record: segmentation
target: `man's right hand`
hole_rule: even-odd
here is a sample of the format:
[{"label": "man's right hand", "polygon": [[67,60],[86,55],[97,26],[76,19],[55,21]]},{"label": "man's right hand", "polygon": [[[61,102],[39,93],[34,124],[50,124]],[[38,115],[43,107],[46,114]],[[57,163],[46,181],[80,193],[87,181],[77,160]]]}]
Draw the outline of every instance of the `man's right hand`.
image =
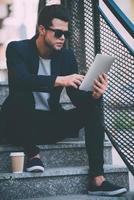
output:
[{"label": "man's right hand", "polygon": [[67,87],[71,86],[77,89],[81,84],[84,78],[84,75],[74,74],[70,75],[64,76],[58,76],[55,81],[55,85],[53,86],[57,87],[58,86]]}]

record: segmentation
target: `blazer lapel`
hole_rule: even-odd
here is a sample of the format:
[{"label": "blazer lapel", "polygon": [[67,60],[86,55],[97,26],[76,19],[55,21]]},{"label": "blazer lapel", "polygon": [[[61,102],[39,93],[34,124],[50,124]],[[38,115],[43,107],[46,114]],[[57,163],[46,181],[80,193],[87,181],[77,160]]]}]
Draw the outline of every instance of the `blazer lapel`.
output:
[{"label": "blazer lapel", "polygon": [[[61,87],[54,87],[52,91],[50,93],[49,105],[51,109],[52,111],[53,109],[53,111],[58,109],[59,104],[59,100],[60,92],[62,89]],[[51,63],[51,75],[57,76],[61,75],[61,72],[62,62],[58,52],[57,52],[55,56],[52,58]]]},{"label": "blazer lapel", "polygon": [[38,73],[39,65],[39,59],[38,55],[35,54],[33,58],[32,59],[32,70],[33,74],[37,74]]},{"label": "blazer lapel", "polygon": [[51,62],[51,75],[61,75],[61,60],[59,54],[60,53],[56,53],[52,59]]}]

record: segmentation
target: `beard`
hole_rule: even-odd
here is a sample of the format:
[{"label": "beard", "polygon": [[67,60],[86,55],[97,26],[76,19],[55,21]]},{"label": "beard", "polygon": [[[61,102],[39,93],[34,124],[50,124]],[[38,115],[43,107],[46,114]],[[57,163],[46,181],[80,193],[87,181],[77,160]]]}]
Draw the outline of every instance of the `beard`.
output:
[{"label": "beard", "polygon": [[63,44],[59,43],[52,44],[51,42],[47,41],[45,41],[45,44],[48,48],[49,49],[52,51],[59,51],[63,48]]}]

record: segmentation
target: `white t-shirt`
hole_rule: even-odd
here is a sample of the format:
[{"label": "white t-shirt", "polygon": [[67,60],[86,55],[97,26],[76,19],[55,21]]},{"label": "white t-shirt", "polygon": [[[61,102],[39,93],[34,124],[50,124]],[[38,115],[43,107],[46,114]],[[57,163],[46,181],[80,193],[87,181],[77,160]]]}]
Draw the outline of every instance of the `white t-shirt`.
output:
[{"label": "white t-shirt", "polygon": [[[50,108],[48,102],[50,95],[49,93],[43,92],[33,92],[34,97],[35,101],[35,109],[40,110],[46,110],[46,111],[50,110]],[[51,75],[51,59],[44,59],[40,57],[39,58],[39,66],[38,75]]]}]

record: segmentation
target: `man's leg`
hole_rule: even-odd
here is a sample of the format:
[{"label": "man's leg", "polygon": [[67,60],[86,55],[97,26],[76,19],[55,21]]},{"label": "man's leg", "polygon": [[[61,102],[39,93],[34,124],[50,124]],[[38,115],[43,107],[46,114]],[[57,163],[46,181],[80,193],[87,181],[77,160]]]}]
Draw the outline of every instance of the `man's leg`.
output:
[{"label": "man's leg", "polygon": [[33,114],[33,110],[29,107],[27,105],[27,107],[19,103],[22,101],[16,100],[15,97],[8,107],[7,106],[6,104],[3,104],[2,111],[2,113],[4,117],[5,128],[4,131],[4,136],[7,142],[17,146],[25,146],[25,152],[29,158],[39,153],[39,148],[35,146],[34,142],[32,142],[33,128],[32,118]]},{"label": "man's leg", "polygon": [[15,105],[12,102],[12,106],[7,110],[5,114],[6,116],[6,132],[5,132],[8,142],[12,144],[17,146],[21,146],[24,148],[24,152],[27,158],[27,162],[26,169],[28,171],[38,171],[42,172],[44,171],[44,167],[42,162],[41,162],[39,154],[40,150],[39,149],[36,145],[35,135],[34,130],[35,132],[35,125],[33,122],[34,110],[32,109],[28,106],[19,105],[19,103]]},{"label": "man's leg", "polygon": [[65,115],[61,118],[63,130],[64,131],[66,136],[76,136],[77,138],[77,133],[80,129],[84,127],[85,129],[85,140],[86,148],[89,160],[90,172],[90,176],[93,177],[102,176],[104,173],[103,167],[104,161],[103,155],[104,137],[104,120],[102,104],[102,98],[98,99],[100,100],[91,100],[89,104],[79,108],[70,110],[65,112]]},{"label": "man's leg", "polygon": [[92,195],[112,196],[114,196],[122,194],[126,192],[126,188],[113,184],[105,180],[103,167],[104,161],[103,156],[104,128],[104,121],[102,105],[102,99],[98,99],[100,100],[95,101],[91,104],[89,109],[92,114],[92,116],[90,115],[89,119],[88,116],[88,105],[84,112],[87,114],[86,120],[87,119],[85,127],[85,135],[86,147],[89,159],[90,173],[90,180],[89,189],[88,193]]},{"label": "man's leg", "polygon": [[77,137],[77,133],[81,127],[86,126],[86,142],[87,152],[89,156],[89,162],[92,174],[96,174],[97,175],[101,173],[101,171],[103,175],[102,165],[103,167],[103,130],[101,122],[103,120],[101,119],[102,115],[99,106],[95,103],[92,105],[84,105],[85,108],[75,109],[63,112],[58,112],[56,113],[40,111],[34,111],[28,107],[23,107],[25,106],[17,104],[13,105],[8,112],[7,117],[8,139],[14,144],[23,146],[26,154],[29,158],[36,156],[39,152],[39,148],[34,145],[37,144],[42,144],[55,143],[65,138],[72,137]]},{"label": "man's leg", "polygon": [[[38,158],[38,150],[36,153],[36,148],[35,143],[42,144],[54,143],[68,137],[75,136],[76,138],[77,134],[76,133],[80,128],[85,127],[86,131],[86,144],[87,152],[89,157],[90,175],[92,179],[92,186],[90,186],[90,192],[94,194],[99,194],[103,193],[103,195],[111,195],[120,194],[126,192],[126,189],[112,184],[106,181],[103,175],[103,145],[104,135],[103,118],[103,114],[101,108],[101,100],[97,101],[93,101],[90,105],[84,105],[84,107],[79,109],[74,109],[69,111],[53,113],[51,112],[46,112],[40,111],[35,115],[32,113],[33,116],[36,116],[34,120],[29,127],[29,135],[31,136],[24,137],[23,141],[28,141],[22,144],[25,148],[25,152],[31,156],[35,154],[35,159],[32,159],[36,165],[39,163],[38,167],[39,166],[43,168],[42,164]],[[36,131],[32,133],[31,125],[36,125]],[[25,124],[28,123],[24,120]],[[29,144],[32,145],[30,148]],[[25,133],[28,134],[28,131]],[[24,139],[28,138],[28,140]],[[31,140],[30,142],[29,137]]]},{"label": "man's leg", "polygon": [[[78,136],[78,132],[81,128],[85,127],[85,139],[87,154],[88,152],[90,171],[90,175],[91,177],[102,176],[104,172],[103,167],[104,161],[103,156],[104,134],[104,120],[102,106],[102,99],[95,101],[88,101],[92,103],[91,104],[85,105],[83,107],[61,112],[53,113],[50,112],[48,115],[46,112],[39,113],[40,116],[37,117],[38,122],[39,126],[38,129],[42,130],[37,133],[42,132],[42,135],[40,137],[43,142],[43,136],[45,141],[47,141],[51,143],[55,142],[60,141],[65,138],[73,137],[77,137]],[[50,138],[47,138],[47,131]],[[46,122],[48,126],[48,127],[45,126]]]},{"label": "man's leg", "polygon": [[[91,103],[78,109],[77,110],[75,120],[75,123],[76,129],[84,127],[85,129],[85,140],[86,148],[88,156],[90,169],[90,174],[91,178],[101,176],[104,174],[103,164],[104,164],[103,152],[104,140],[104,124],[103,107],[102,98],[101,98],[98,100],[88,101]],[[74,120],[74,119],[72,120],[73,122]]]},{"label": "man's leg", "polygon": [[102,176],[104,173],[103,165],[104,163],[103,153],[104,141],[104,120],[102,104],[102,99],[98,100],[100,101],[95,102],[89,107],[89,111],[90,115],[89,115],[87,110],[86,114],[87,122],[85,126],[85,138],[86,148],[89,160],[90,171],[90,175],[91,177]]}]

